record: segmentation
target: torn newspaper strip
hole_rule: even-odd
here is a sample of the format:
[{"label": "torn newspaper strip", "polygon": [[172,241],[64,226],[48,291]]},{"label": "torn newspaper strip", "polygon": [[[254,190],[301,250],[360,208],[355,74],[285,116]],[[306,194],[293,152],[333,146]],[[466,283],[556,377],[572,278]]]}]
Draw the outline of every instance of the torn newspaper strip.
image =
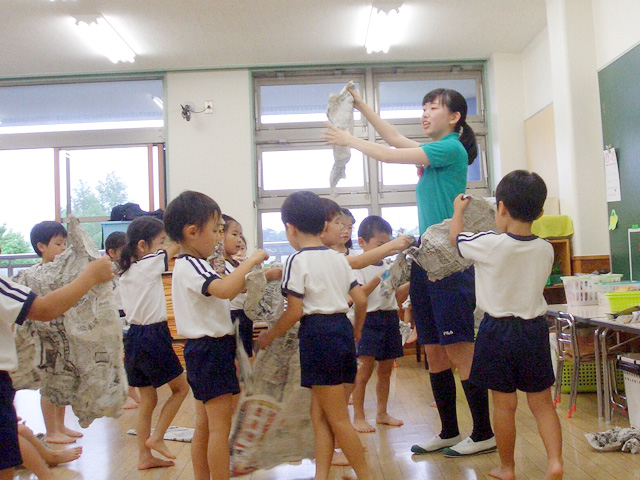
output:
[{"label": "torn newspaper strip", "polygon": [[[354,101],[353,96],[346,90],[355,88],[354,82],[350,81],[341,91],[339,94],[331,94],[328,103],[327,116],[330,123],[335,127],[341,130],[346,130],[353,135],[354,127],[353,105]],[[346,165],[351,158],[350,147],[333,145],[334,163],[330,176],[330,187],[334,190],[340,179],[346,178]]]},{"label": "torn newspaper strip", "polygon": [[[271,468],[283,463],[297,461],[307,458],[314,458],[314,437],[310,414],[311,394],[309,389],[300,386],[300,374],[298,328],[297,324],[283,336],[279,337],[265,350],[259,351],[252,368],[246,358],[239,358],[241,377],[245,378],[242,396],[234,421],[230,439],[231,459],[232,476],[243,475],[259,469]],[[245,303],[245,311],[248,317],[255,321],[264,321],[270,326],[274,325],[284,310],[284,299],[280,291],[280,280],[266,281],[263,270],[257,270],[247,274],[247,299]],[[237,350],[239,357],[247,357],[240,345]]]},{"label": "torn newspaper strip", "polygon": [[[37,322],[27,321],[16,329],[15,336],[19,359],[18,370],[11,375],[16,389],[40,389],[42,395],[57,406],[71,405],[82,427],[86,428],[94,419],[104,416],[118,417],[126,397],[127,383],[123,365],[123,347],[121,323],[115,305],[112,283],[108,282],[93,287],[76,305],[54,321],[48,322]],[[45,295],[71,282],[86,266],[90,261],[100,257],[99,252],[76,218],[71,217],[67,241],[70,246],[50,263],[37,265],[18,274],[14,280],[28,286],[39,295]]]}]

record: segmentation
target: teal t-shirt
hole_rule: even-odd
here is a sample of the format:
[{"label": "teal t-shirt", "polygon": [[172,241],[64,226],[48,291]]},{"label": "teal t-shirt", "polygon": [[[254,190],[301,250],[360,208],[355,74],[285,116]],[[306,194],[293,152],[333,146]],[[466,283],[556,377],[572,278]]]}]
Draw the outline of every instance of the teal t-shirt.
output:
[{"label": "teal t-shirt", "polygon": [[453,215],[453,202],[456,196],[465,192],[467,179],[468,155],[464,147],[459,140],[459,133],[452,133],[437,141],[421,145],[430,162],[416,186],[416,193],[419,221],[419,226],[421,235],[429,226],[439,223]]}]

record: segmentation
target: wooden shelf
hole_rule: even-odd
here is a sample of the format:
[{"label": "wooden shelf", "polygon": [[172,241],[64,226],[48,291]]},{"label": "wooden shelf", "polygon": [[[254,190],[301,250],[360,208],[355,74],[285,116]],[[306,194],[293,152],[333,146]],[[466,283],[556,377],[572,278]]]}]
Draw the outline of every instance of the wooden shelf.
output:
[{"label": "wooden shelf", "polygon": [[[554,250],[554,265],[559,264],[562,276],[572,276],[572,269],[570,239],[568,238],[558,238],[549,240]],[[545,287],[544,296],[548,304],[562,304],[566,303],[566,298],[563,284],[557,284]]]}]

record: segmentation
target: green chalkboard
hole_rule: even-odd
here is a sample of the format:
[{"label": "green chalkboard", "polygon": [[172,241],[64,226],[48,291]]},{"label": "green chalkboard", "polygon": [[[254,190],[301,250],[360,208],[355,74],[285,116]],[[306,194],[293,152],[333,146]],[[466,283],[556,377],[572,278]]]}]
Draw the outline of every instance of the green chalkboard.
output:
[{"label": "green chalkboard", "polygon": [[[629,247],[627,237],[628,230],[632,225],[640,224],[640,46],[639,45],[599,72],[599,83],[603,130],[603,148],[609,145],[615,149],[617,155],[621,186],[621,201],[608,203],[608,210],[615,209],[619,219],[618,228],[610,233],[612,269],[616,273],[623,273],[625,279],[629,279]],[[633,267],[635,280],[640,280],[640,254],[638,242],[634,241],[631,247]],[[586,189],[588,185],[580,186]]]}]

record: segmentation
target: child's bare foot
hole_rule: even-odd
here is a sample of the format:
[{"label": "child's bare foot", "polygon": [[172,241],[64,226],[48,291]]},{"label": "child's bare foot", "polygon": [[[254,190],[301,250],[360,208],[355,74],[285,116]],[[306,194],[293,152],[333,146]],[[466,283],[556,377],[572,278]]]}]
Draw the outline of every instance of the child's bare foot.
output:
[{"label": "child's bare foot", "polygon": [[372,433],[376,431],[376,428],[371,425],[364,420],[354,420],[353,425],[354,429],[359,432],[362,433]]},{"label": "child's bare foot", "polygon": [[67,436],[73,438],[81,438],[83,437],[83,433],[71,429],[65,426],[63,426],[61,430],[62,433]]},{"label": "child's bare foot", "polygon": [[45,436],[45,442],[52,444],[68,444],[75,443],[76,439],[69,436],[65,434],[56,432],[57,433],[47,434]]},{"label": "child's bare foot", "polygon": [[335,449],[334,452],[331,463],[332,466],[347,466],[350,464],[346,457],[342,451],[341,449]]},{"label": "child's bare foot", "polygon": [[127,410],[129,409],[133,409],[138,408],[139,404],[131,397],[127,397],[127,398],[122,408]]},{"label": "child's bare foot", "polygon": [[376,423],[378,424],[382,424],[386,425],[399,427],[405,424],[402,420],[393,417],[387,414],[382,414],[384,415],[378,415],[376,418]]},{"label": "child's bare foot", "polygon": [[545,480],[561,480],[563,477],[563,467],[562,463],[557,463],[559,464],[548,465],[547,470],[545,477]]},{"label": "child's bare foot", "polygon": [[77,459],[81,456],[82,452],[82,448],[81,446],[63,450],[51,450],[48,452],[49,454],[45,460],[49,466],[53,467],[60,464],[69,462],[73,461]]},{"label": "child's bare foot", "polygon": [[165,443],[163,439],[155,440],[151,437],[146,440],[145,444],[149,449],[154,450],[166,457],[166,458],[175,459],[176,457],[168,448]]},{"label": "child's bare foot", "polygon": [[437,408],[437,404],[434,400],[434,402],[432,402],[430,406],[433,408]]},{"label": "child's bare foot", "polygon": [[173,461],[168,461],[149,455],[151,456],[139,460],[138,465],[138,470],[143,470],[157,468],[163,468],[170,467],[175,465]]},{"label": "child's bare foot", "polygon": [[500,466],[493,469],[489,472],[489,476],[501,480],[515,480],[515,474],[514,469]]}]

